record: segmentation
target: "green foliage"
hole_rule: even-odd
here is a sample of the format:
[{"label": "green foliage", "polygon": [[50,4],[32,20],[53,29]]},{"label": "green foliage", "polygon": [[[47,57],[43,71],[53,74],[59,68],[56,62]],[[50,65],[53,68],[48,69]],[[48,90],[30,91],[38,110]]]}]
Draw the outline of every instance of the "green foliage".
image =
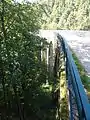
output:
[{"label": "green foliage", "polygon": [[72,54],[75,61],[75,65],[76,64],[79,71],[82,82],[84,86],[87,90],[89,93],[90,91],[90,81],[89,83],[90,78],[87,74],[84,68],[78,59],[74,52],[72,53],[74,54]]},{"label": "green foliage", "polygon": [[[36,33],[38,33],[38,29],[40,28],[40,16],[41,18],[40,10],[36,4],[34,2],[33,4],[29,3],[25,3],[19,4],[21,3],[16,3],[12,0],[2,0],[0,4],[0,56],[0,119],[3,120],[19,120],[17,119],[24,120],[29,120],[27,119],[34,120],[41,120],[42,118],[46,119],[47,115],[44,110],[46,105],[48,101],[51,101],[51,97],[50,95],[51,91],[47,92],[42,89],[45,89],[41,87],[46,81],[49,75],[48,73],[46,64],[41,60],[41,50],[43,50],[47,47],[47,43],[45,39],[40,38]],[[52,114],[49,108],[49,114],[50,112],[53,116],[54,115],[52,111]],[[44,109],[43,107],[44,104]]]},{"label": "green foliage", "polygon": [[49,1],[47,0],[40,0],[40,3],[39,1],[41,8],[40,6],[41,10],[43,7],[42,14],[42,19],[43,23],[42,28],[47,29],[73,29],[86,30],[90,29],[90,1],[88,0],[87,1],[83,0],[56,0]]}]

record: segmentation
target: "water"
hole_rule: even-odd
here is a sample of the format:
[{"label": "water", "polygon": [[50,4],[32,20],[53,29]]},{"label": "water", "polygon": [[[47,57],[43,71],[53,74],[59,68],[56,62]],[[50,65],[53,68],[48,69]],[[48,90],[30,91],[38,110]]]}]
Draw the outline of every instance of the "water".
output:
[{"label": "water", "polygon": [[40,30],[40,34],[41,36],[46,38],[50,41],[54,41],[52,42],[55,43],[56,35],[56,33],[58,33],[62,35],[67,41],[69,45],[76,54],[82,64],[87,72],[87,73],[90,77],[90,31],[86,31],[72,30]]}]

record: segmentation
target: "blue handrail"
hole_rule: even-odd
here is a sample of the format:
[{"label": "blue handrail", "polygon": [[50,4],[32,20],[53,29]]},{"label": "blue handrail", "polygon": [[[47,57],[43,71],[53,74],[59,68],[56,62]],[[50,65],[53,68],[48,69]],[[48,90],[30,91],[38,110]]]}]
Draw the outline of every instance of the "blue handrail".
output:
[{"label": "blue handrail", "polygon": [[[72,56],[72,52],[70,50],[68,45],[66,41],[62,36],[58,34],[57,36],[59,41],[60,42],[65,55],[66,61],[66,75],[69,89],[72,89],[70,90],[69,91],[69,98],[70,98],[69,100],[70,102],[74,100],[71,100],[73,97],[75,102],[76,100],[77,112],[75,110],[74,111],[75,115],[76,113],[79,115],[77,115],[79,120],[90,120],[90,106],[87,95],[86,94],[84,90],[84,88],[82,84],[78,70]],[[70,113],[71,111],[70,116],[70,120],[76,119],[74,118],[76,117],[72,115],[73,113],[72,106],[73,106],[71,102],[70,105],[70,110],[71,108]],[[74,97],[70,96],[72,95],[71,92],[74,93]],[[68,84],[71,83],[71,85]]]}]

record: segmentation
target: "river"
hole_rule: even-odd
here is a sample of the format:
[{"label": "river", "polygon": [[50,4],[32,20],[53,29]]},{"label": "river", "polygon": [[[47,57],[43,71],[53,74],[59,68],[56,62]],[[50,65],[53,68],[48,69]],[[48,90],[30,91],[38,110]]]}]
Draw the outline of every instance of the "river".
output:
[{"label": "river", "polygon": [[68,44],[75,53],[80,61],[84,67],[86,71],[88,76],[90,76],[90,31],[86,31],[72,30],[40,30],[40,34],[41,36],[53,41],[54,43],[56,39],[56,33],[58,33],[62,35],[66,40]]}]

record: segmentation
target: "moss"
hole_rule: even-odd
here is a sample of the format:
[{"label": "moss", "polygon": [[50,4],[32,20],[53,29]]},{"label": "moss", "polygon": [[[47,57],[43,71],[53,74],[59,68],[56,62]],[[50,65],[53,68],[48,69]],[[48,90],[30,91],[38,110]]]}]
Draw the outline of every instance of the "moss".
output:
[{"label": "moss", "polygon": [[67,89],[66,79],[66,75],[65,68],[64,55],[62,60],[61,58],[61,63],[60,76],[59,78],[60,82],[60,119],[63,120],[68,120],[69,119],[69,115],[68,104]]}]

